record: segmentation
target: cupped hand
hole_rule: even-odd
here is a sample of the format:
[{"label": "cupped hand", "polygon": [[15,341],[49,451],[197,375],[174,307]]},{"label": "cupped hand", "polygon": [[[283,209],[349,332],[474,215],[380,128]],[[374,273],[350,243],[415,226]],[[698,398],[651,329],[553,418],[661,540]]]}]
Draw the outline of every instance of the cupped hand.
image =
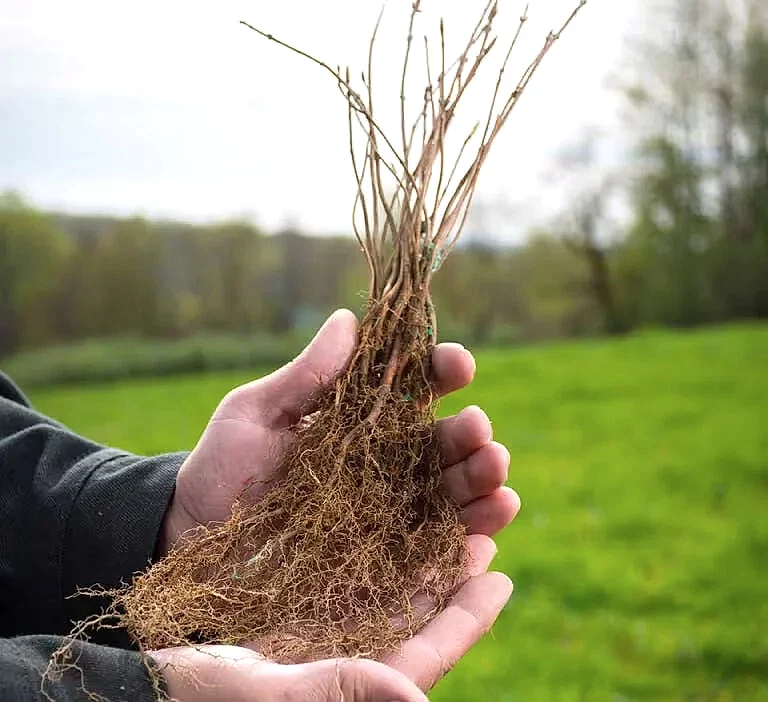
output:
[{"label": "cupped hand", "polygon": [[470,577],[447,608],[411,639],[404,642],[398,651],[378,662],[364,659],[332,659],[297,665],[284,665],[270,662],[248,648],[228,646],[208,646],[172,649],[150,652],[164,679],[168,697],[179,702],[339,702],[426,702],[425,693],[488,631],[511,594],[511,582],[503,574],[486,572],[496,550],[489,537],[482,535],[469,536],[472,559]]},{"label": "cupped hand", "polygon": [[[357,319],[351,311],[339,310],[330,317],[302,353],[293,361],[268,376],[241,386],[228,393],[218,406],[198,443],[180,469],[173,499],[165,517],[158,547],[158,555],[163,556],[185,531],[198,525],[228,519],[234,499],[253,478],[263,494],[278,477],[279,460],[309,399],[319,386],[331,383],[346,366],[355,347],[357,335]],[[469,534],[493,535],[512,521],[520,506],[520,499],[513,490],[505,486],[510,458],[505,447],[493,441],[490,420],[478,407],[468,407],[457,415],[438,421],[444,469],[444,484],[448,492],[463,508],[462,515]],[[475,371],[475,360],[461,345],[445,343],[435,346],[432,361],[434,389],[439,396],[458,390],[472,381]]]},{"label": "cupped hand", "polygon": [[[480,408],[470,406],[458,414],[438,421],[445,489],[461,506],[473,565],[469,577],[447,608],[395,652],[378,661],[337,659],[299,665],[282,665],[267,661],[246,648],[224,646],[166,650],[152,654],[163,667],[171,695],[184,702],[206,702],[210,700],[271,700],[371,702],[390,700],[424,702],[424,694],[488,631],[512,593],[512,584],[504,574],[486,572],[497,549],[490,537],[510,523],[521,506],[517,494],[505,485],[510,460],[507,448],[493,441],[490,420]],[[279,476],[280,457],[292,438],[303,409],[318,387],[332,382],[348,363],[357,340],[357,320],[352,312],[340,310],[330,317],[304,351],[295,360],[270,375],[234,389],[221,401],[198,443],[181,468],[173,500],[165,519],[159,550],[161,554],[172,548],[183,532],[198,525],[228,519],[235,496],[254,478],[263,494]],[[476,369],[473,356],[459,344],[439,344],[432,353],[433,385],[438,396],[456,391],[472,381]]]}]

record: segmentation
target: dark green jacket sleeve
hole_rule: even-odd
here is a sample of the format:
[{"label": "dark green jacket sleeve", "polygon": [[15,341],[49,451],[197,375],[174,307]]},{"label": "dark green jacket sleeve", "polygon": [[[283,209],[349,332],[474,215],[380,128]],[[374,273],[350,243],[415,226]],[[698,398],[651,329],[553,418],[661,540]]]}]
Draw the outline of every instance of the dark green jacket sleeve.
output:
[{"label": "dark green jacket sleeve", "polygon": [[[40,698],[40,673],[52,650],[71,629],[71,624],[99,611],[104,603],[89,597],[69,598],[79,586],[119,586],[151,561],[162,520],[173,493],[176,474],[186,454],[181,453],[145,458],[105,447],[86,440],[31,409],[20,391],[0,372],[0,702],[36,700]],[[94,639],[102,645],[84,645],[79,649],[86,687],[116,702],[122,699],[138,702],[155,699],[140,654],[127,650],[129,643],[121,631]],[[82,699],[78,681],[64,679],[53,699]]]}]

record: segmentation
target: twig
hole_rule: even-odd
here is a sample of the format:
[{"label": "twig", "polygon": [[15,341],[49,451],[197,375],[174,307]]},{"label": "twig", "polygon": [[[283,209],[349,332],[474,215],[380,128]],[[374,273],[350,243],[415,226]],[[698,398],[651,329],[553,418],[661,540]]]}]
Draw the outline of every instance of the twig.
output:
[{"label": "twig", "polygon": [[[458,57],[447,66],[445,24],[441,18],[439,26],[440,50],[438,75],[433,78],[428,37],[424,37],[427,82],[419,111],[409,131],[406,127],[407,79],[417,15],[421,8],[421,0],[412,0],[399,89],[401,150],[396,149],[375,118],[373,95],[374,46],[382,18],[380,12],[369,43],[367,71],[361,75],[366,100],[351,85],[349,69],[344,75],[321,60],[243,21],[243,24],[265,38],[308,59],[332,75],[348,105],[349,143],[356,185],[352,224],[370,270],[370,307],[373,350],[377,354],[385,348],[384,356],[369,357],[362,366],[372,370],[385,359],[387,371],[383,387],[399,387],[399,376],[412,351],[401,345],[403,327],[413,323],[424,325],[432,343],[437,323],[428,293],[431,277],[454,246],[463,231],[483,166],[496,139],[546,55],[588,0],[580,0],[558,31],[551,31],[496,113],[506,70],[528,17],[527,5],[501,62],[486,116],[475,124],[460,146],[449,171],[446,156],[446,139],[458,107],[498,40],[493,28],[498,15],[498,0],[488,0]],[[361,164],[355,156],[354,125],[359,125],[367,143]],[[474,143],[478,146],[467,167],[461,166],[467,149]],[[414,164],[411,158],[419,129],[421,133],[419,158]],[[394,177],[394,192],[388,193],[385,187],[384,172]],[[364,231],[358,229],[357,212],[361,212]],[[461,167],[461,177],[454,182]]]}]

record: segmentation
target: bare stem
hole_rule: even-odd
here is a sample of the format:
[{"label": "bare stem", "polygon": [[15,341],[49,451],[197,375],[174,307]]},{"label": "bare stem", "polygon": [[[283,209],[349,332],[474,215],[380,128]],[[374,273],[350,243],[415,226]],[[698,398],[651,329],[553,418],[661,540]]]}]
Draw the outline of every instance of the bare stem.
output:
[{"label": "bare stem", "polygon": [[[371,273],[369,308],[360,331],[369,349],[355,354],[365,372],[374,373],[385,361],[385,369],[376,381],[384,393],[401,386],[399,381],[420,348],[435,342],[437,320],[429,295],[431,277],[457,242],[467,220],[481,170],[493,144],[542,61],[588,0],[581,0],[557,32],[553,30],[496,112],[503,90],[504,75],[528,17],[527,5],[504,55],[485,117],[477,122],[460,147],[449,171],[446,158],[446,137],[462,100],[498,40],[493,28],[498,15],[498,0],[488,0],[458,57],[447,66],[444,21],[439,21],[440,60],[439,74],[433,79],[428,38],[424,38],[427,81],[419,111],[409,130],[406,117],[407,77],[417,13],[421,12],[421,0],[412,0],[400,85],[400,130],[401,150],[396,149],[376,120],[373,97],[373,53],[382,15],[378,17],[369,45],[367,70],[362,76],[365,99],[352,87],[348,69],[344,75],[321,60],[243,21],[242,24],[265,38],[315,63],[333,76],[348,105],[349,145],[357,188],[353,211],[353,227]],[[366,145],[362,163],[355,156],[354,126],[360,126]],[[465,154],[472,143],[478,146],[468,165],[461,166]],[[383,175],[388,173],[394,177],[395,191],[388,193]],[[374,422],[381,402],[385,401],[382,394],[368,417]],[[410,156],[420,140],[420,152],[414,164]],[[360,231],[355,217],[361,211],[364,231]],[[455,177],[461,168],[462,175],[455,183]]]}]

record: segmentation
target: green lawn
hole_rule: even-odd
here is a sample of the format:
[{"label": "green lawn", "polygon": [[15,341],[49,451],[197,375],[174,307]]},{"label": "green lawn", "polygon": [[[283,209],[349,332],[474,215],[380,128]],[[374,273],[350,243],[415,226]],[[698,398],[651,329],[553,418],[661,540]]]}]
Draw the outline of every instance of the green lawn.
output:
[{"label": "green lawn", "polygon": [[[509,481],[523,496],[523,509],[515,524],[500,537],[496,566],[512,576],[517,590],[493,633],[454,670],[432,695],[436,701],[485,700],[502,702],[672,700],[768,700],[768,326],[739,326],[692,333],[649,332],[619,341],[584,342],[478,354],[478,376],[473,386],[443,403],[445,414],[471,403],[484,407],[492,418],[497,438],[508,445],[514,457]],[[249,376],[236,373],[201,377],[182,377],[76,389],[36,390],[32,398],[38,407],[92,438],[141,453],[192,447],[220,396]]]}]

